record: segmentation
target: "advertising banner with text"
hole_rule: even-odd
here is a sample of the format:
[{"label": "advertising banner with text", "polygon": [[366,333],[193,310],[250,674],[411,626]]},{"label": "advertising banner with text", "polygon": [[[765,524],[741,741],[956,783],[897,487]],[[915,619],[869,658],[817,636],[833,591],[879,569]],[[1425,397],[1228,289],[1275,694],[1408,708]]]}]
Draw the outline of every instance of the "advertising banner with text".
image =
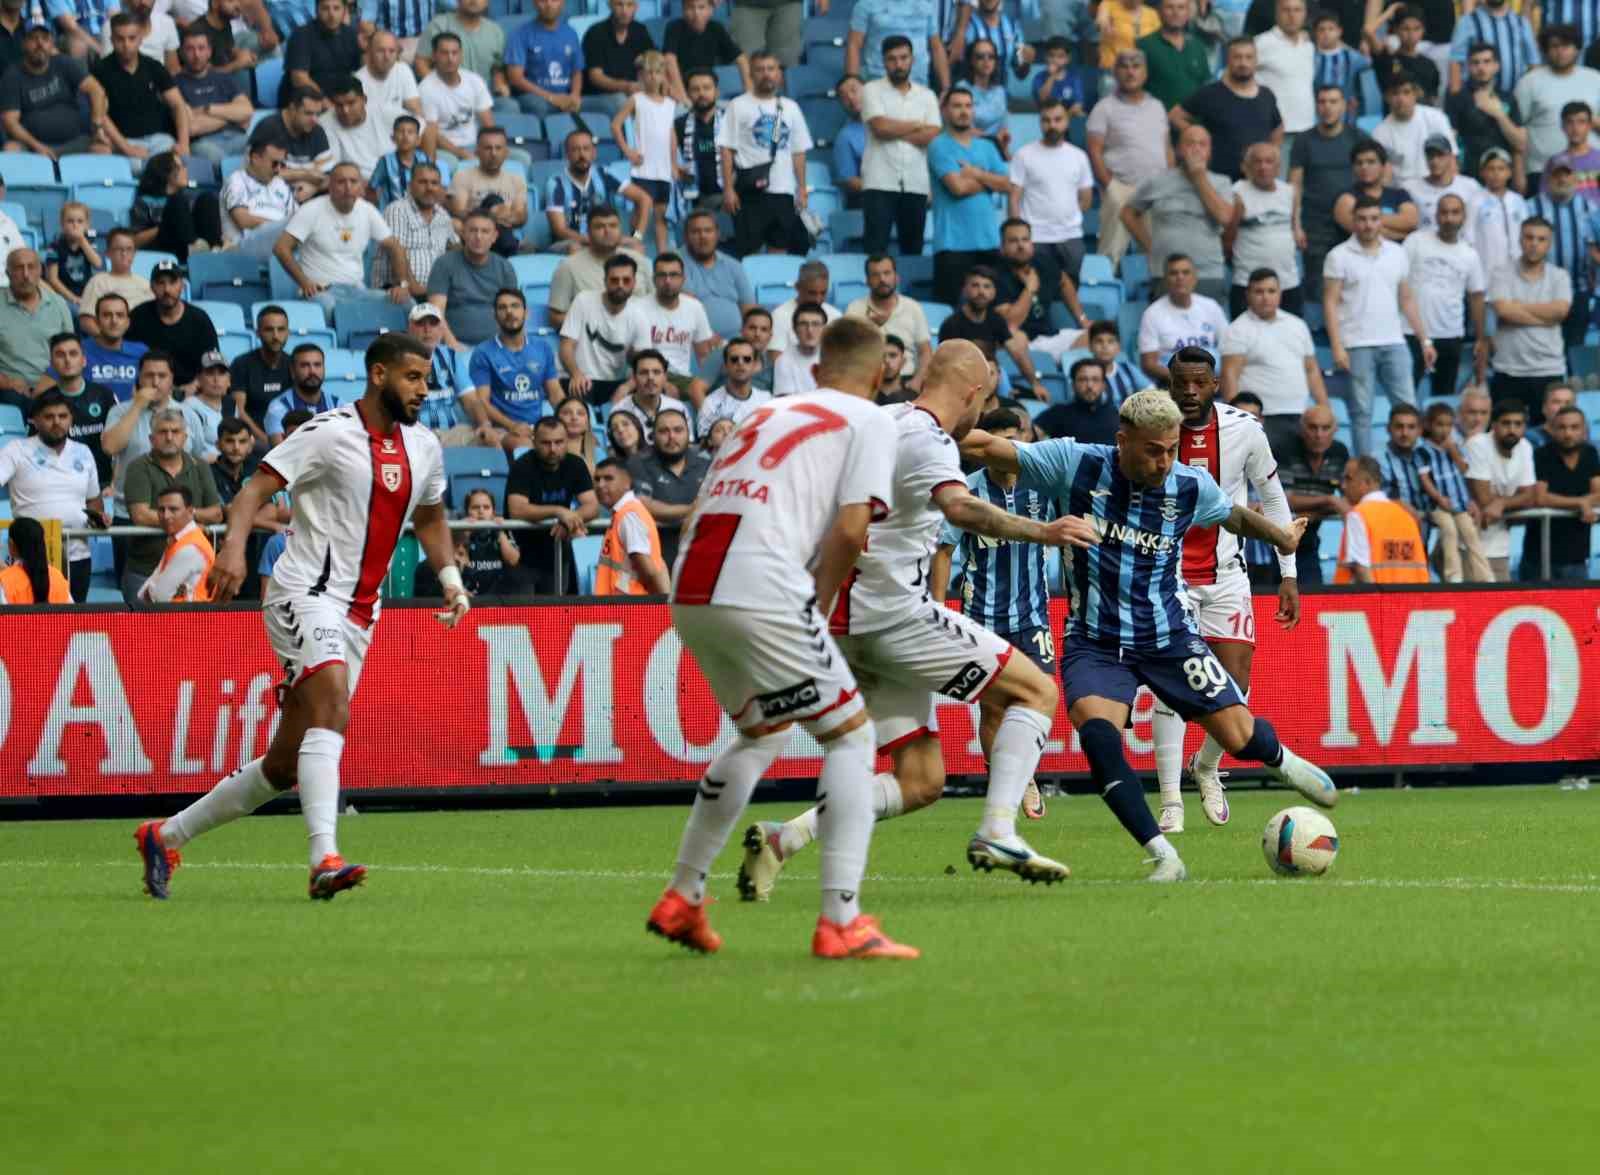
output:
[{"label": "advertising banner with text", "polygon": [[[459,629],[447,632],[424,607],[392,607],[382,616],[355,700],[343,768],[346,789],[545,787],[691,782],[732,733],[660,604],[552,603],[475,609]],[[1299,627],[1285,634],[1273,621],[1275,597],[1257,597],[1253,705],[1293,748],[1332,769],[1600,761],[1600,701],[1583,684],[1595,676],[1600,590],[1477,590],[1307,595]],[[264,751],[278,718],[273,689],[279,677],[256,611],[62,612],[0,610],[0,797],[203,792],[217,777]],[[982,774],[972,707],[952,703],[937,709],[951,775]],[[1087,766],[1060,714],[1041,772],[1084,773]],[[819,749],[798,730],[774,774],[788,778],[815,775]],[[1150,772],[1149,698],[1143,694],[1126,736],[1135,764]],[[1056,601],[1057,633],[1065,605]]]}]

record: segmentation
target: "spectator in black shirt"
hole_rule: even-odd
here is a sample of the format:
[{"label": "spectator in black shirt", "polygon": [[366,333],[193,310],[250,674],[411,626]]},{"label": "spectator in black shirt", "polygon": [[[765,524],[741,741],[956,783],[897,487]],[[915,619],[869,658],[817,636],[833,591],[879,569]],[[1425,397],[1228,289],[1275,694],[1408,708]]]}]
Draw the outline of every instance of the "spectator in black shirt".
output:
[{"label": "spectator in black shirt", "polygon": [[0,75],[21,61],[23,43],[27,26],[23,0],[0,0]]},{"label": "spectator in black shirt", "polygon": [[[567,452],[566,430],[557,417],[545,417],[535,425],[533,451],[524,454],[513,463],[508,476],[504,514],[510,519],[539,523],[553,520],[553,529],[517,530],[514,535],[521,552],[521,584],[532,594],[576,594],[577,580],[570,539],[587,534],[587,524],[599,511],[590,471],[582,458]],[[562,580],[558,583],[555,577],[556,542],[562,543]]]},{"label": "spectator in black shirt", "polygon": [[[1536,449],[1534,463],[1538,486],[1537,506],[1578,511],[1578,518],[1553,519],[1550,525],[1550,581],[1588,580],[1588,563],[1591,546],[1591,529],[1597,520],[1600,503],[1600,455],[1587,440],[1587,424],[1582,411],[1574,405],[1559,410],[1545,425],[1551,442]],[[1524,582],[1544,582],[1542,571],[1543,537],[1539,524],[1528,524],[1519,577]]]},{"label": "spectator in black shirt", "polygon": [[1039,400],[1049,400],[1049,393],[1038,377],[1027,348],[1027,336],[993,309],[996,300],[997,276],[994,270],[986,266],[977,266],[967,272],[963,283],[961,303],[957,311],[946,318],[940,326],[939,339],[941,343],[953,339],[968,339],[989,346],[996,355],[1002,347],[1010,354],[1019,371],[1030,386],[1033,397]]},{"label": "spectator in black shirt", "polygon": [[621,110],[628,97],[640,91],[638,79],[638,57],[655,47],[648,30],[633,19],[638,7],[637,0],[609,0],[610,18],[589,27],[582,40],[585,76],[583,109],[597,111],[610,116]]},{"label": "spectator in black shirt", "polygon": [[237,415],[244,420],[257,442],[264,445],[269,441],[263,427],[267,408],[289,387],[291,380],[290,364],[284,348],[289,333],[287,313],[278,306],[265,306],[257,316],[256,334],[261,346],[235,358],[230,369],[230,386]]},{"label": "spectator in black shirt", "polygon": [[717,139],[723,116],[718,106],[719,83],[713,70],[700,68],[687,70],[686,83],[690,111],[678,117],[675,122],[676,167],[680,193],[696,209],[720,210],[722,205],[720,157]]},{"label": "spectator in black shirt", "polygon": [[1119,422],[1118,408],[1107,393],[1106,372],[1101,360],[1084,357],[1073,364],[1070,371],[1073,396],[1069,402],[1055,405],[1034,419],[1034,428],[1041,436],[1051,438],[1070,438],[1085,444],[1114,444]]},{"label": "spectator in black shirt", "polygon": [[1243,178],[1243,158],[1246,148],[1260,141],[1282,146],[1283,126],[1274,94],[1256,81],[1257,50],[1253,41],[1244,37],[1232,39],[1227,46],[1226,68],[1220,80],[1206,85],[1169,111],[1169,121],[1179,134],[1194,124],[1207,128],[1212,140],[1211,168],[1236,180]]},{"label": "spectator in black shirt", "polygon": [[190,155],[189,110],[167,68],[139,52],[144,32],[137,18],[121,11],[110,19],[113,54],[100,60],[92,72],[106,95],[109,117],[101,129],[115,153],[129,157],[135,172],[140,171],[146,158],[171,149],[179,155]]},{"label": "spectator in black shirt", "polygon": [[734,41],[724,25],[711,19],[713,10],[713,0],[684,0],[683,17],[672,21],[666,26],[663,38],[663,50],[667,60],[670,93],[679,103],[688,104],[690,100],[686,91],[686,80],[690,72],[697,69],[713,69],[718,66],[736,65],[740,73],[742,91],[751,89],[747,57]]},{"label": "spectator in black shirt", "polygon": [[1466,85],[1445,98],[1443,110],[1458,134],[1466,164],[1464,171],[1475,175],[1481,167],[1484,154],[1495,147],[1504,150],[1511,158],[1513,185],[1519,189],[1523,183],[1528,132],[1521,124],[1521,113],[1512,95],[1501,95],[1498,83],[1501,64],[1497,48],[1489,43],[1478,43],[1469,47]]},{"label": "spectator in black shirt", "polygon": [[1388,159],[1387,151],[1379,142],[1368,139],[1357,143],[1350,153],[1354,184],[1334,201],[1332,216],[1336,226],[1346,236],[1354,233],[1354,212],[1356,201],[1364,195],[1379,200],[1382,212],[1382,232],[1385,239],[1401,243],[1418,226],[1420,219],[1418,208],[1404,188],[1383,186],[1383,175]]},{"label": "spectator in black shirt", "polygon": [[1364,137],[1345,120],[1347,104],[1343,90],[1337,85],[1319,85],[1315,95],[1317,122],[1310,131],[1296,136],[1291,150],[1289,179],[1299,196],[1295,229],[1298,243],[1304,246],[1302,288],[1312,300],[1320,297],[1322,266],[1327,253],[1347,236],[1331,218],[1335,201],[1353,184],[1354,175],[1350,153]]},{"label": "spectator in black shirt", "polygon": [[1001,233],[1001,252],[1004,263],[997,272],[997,312],[1030,340],[1055,333],[1067,325],[1057,321],[1056,307],[1062,306],[1080,328],[1087,328],[1091,322],[1079,303],[1076,287],[1071,278],[1057,267],[1050,258],[1036,255],[1031,234],[1031,225],[1020,217],[1003,221]]},{"label": "spectator in black shirt", "polygon": [[289,37],[284,52],[285,84],[281,91],[285,100],[295,88],[303,88],[325,96],[331,92],[331,84],[342,75],[354,75],[363,65],[356,26],[347,23],[347,8],[345,0],[317,0],[315,20],[296,29]]},{"label": "spectator in black shirt", "polygon": [[151,287],[154,298],[132,311],[126,339],[171,353],[173,360],[175,388],[187,393],[192,391],[199,372],[199,359],[205,352],[220,349],[213,323],[205,313],[181,298],[186,274],[181,266],[169,259],[158,263],[152,271]]},{"label": "spectator in black shirt", "polygon": [[[1398,37],[1399,45],[1395,53],[1375,52],[1372,57],[1372,68],[1382,93],[1387,95],[1391,79],[1404,78],[1413,82],[1421,92],[1423,100],[1429,105],[1438,105],[1441,92],[1441,78],[1439,68],[1432,59],[1421,52],[1420,45],[1424,38],[1425,17],[1419,8],[1395,6],[1399,9],[1390,28]],[[1373,31],[1369,36],[1369,43],[1378,44]]]},{"label": "spectator in black shirt", "polygon": [[1352,505],[1340,493],[1341,480],[1350,456],[1346,446],[1335,439],[1336,422],[1332,409],[1326,404],[1313,404],[1302,413],[1300,431],[1286,452],[1275,453],[1279,463],[1279,474],[1293,515],[1306,515],[1310,520],[1296,552],[1297,577],[1301,586],[1324,583],[1317,532],[1322,520],[1342,517]]},{"label": "spectator in black shirt", "polygon": [[63,333],[50,338],[51,371],[55,376],[55,387],[65,395],[72,417],[70,437],[86,446],[94,456],[101,486],[112,485],[113,461],[102,450],[100,439],[110,411],[117,401],[113,391],[99,384],[88,382],[84,377],[86,362],[81,341],[75,334]]}]

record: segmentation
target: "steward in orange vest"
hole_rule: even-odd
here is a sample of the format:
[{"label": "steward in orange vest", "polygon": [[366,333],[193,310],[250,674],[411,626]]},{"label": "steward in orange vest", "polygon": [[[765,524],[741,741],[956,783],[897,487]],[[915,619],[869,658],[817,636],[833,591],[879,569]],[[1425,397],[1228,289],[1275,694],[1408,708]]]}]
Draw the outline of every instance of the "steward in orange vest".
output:
[{"label": "steward in orange vest", "polygon": [[635,595],[666,594],[671,583],[663,561],[659,534],[655,521],[644,504],[632,492],[630,474],[619,462],[609,458],[597,464],[594,478],[597,500],[612,513],[611,521],[603,539],[594,587],[594,595],[630,594]]},{"label": "steward in orange vest", "polygon": [[1350,460],[1341,483],[1346,499],[1357,503],[1346,517],[1334,583],[1412,584],[1429,582],[1426,547],[1416,520],[1404,507],[1388,498],[1380,489],[1381,475],[1375,459],[1363,457]]},{"label": "steward in orange vest", "polygon": [[[206,602],[210,600],[208,577],[215,559],[214,549],[207,535],[193,520],[193,507],[186,507],[187,523],[174,533],[169,534],[168,542],[157,568],[140,590],[140,598],[152,602]],[[176,490],[161,494],[161,499],[177,498]],[[158,509],[167,505],[163,500]]]}]

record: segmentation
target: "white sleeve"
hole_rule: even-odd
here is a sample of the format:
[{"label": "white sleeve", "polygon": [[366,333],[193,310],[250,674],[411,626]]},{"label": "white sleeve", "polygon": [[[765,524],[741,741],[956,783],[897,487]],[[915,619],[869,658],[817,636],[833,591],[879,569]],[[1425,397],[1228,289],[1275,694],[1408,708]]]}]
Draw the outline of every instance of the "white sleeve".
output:
[{"label": "white sleeve", "polygon": [[24,442],[20,440],[15,440],[0,448],[0,486],[7,485],[15,475],[19,459],[20,447]]},{"label": "white sleeve", "polygon": [[1223,357],[1236,356],[1248,356],[1251,341],[1250,330],[1247,324],[1241,320],[1237,320],[1225,327],[1220,340],[1220,351]]},{"label": "white sleeve", "polygon": [[388,223],[374,205],[364,200],[363,204],[369,224],[369,230],[372,240],[377,243],[381,243],[393,236],[393,232]]},{"label": "white sleeve", "polygon": [[630,513],[620,520],[619,535],[625,554],[650,554],[651,548],[648,533],[641,519]]},{"label": "white sleeve", "polygon": [[696,320],[693,329],[692,342],[697,343],[709,340],[714,337],[704,305],[696,298],[692,304],[695,308]]},{"label": "white sleeve", "polygon": [[1155,321],[1154,304],[1146,308],[1141,318],[1138,339],[1138,349],[1141,354],[1146,352],[1159,351],[1160,347],[1159,329]]},{"label": "white sleeve", "polygon": [[[1277,469],[1277,463],[1263,429],[1252,429],[1252,442],[1246,463],[1246,473],[1260,500],[1261,513],[1270,521],[1287,528],[1292,522],[1292,514]],[[1281,576],[1294,579],[1297,575],[1296,556],[1276,552]]]},{"label": "white sleeve", "polygon": [[1354,510],[1345,516],[1345,548],[1341,562],[1362,566],[1371,566],[1370,544],[1364,521]]},{"label": "white sleeve", "polygon": [[437,505],[443,501],[447,482],[441,448],[438,442],[430,438],[430,450],[429,465],[424,481],[424,488],[418,500],[419,505],[430,506]]},{"label": "white sleeve", "polygon": [[1477,252],[1473,251],[1469,256],[1469,269],[1466,286],[1468,294],[1484,293],[1486,289],[1486,279],[1481,258]]},{"label": "white sleeve", "polygon": [[1515,486],[1518,490],[1537,483],[1537,479],[1534,464],[1532,447],[1524,440],[1518,444],[1515,474]]},{"label": "white sleeve", "polygon": [[791,125],[790,146],[790,154],[806,153],[813,149],[814,145],[805,116],[798,104],[791,99],[786,99],[787,113]]},{"label": "white sleeve", "polygon": [[872,505],[874,521],[886,517],[892,497],[893,478],[896,459],[897,431],[892,422],[880,409],[852,420],[852,438],[838,486],[837,506],[868,503]]},{"label": "white sleeve", "polygon": [[919,496],[930,496],[945,484],[966,485],[966,479],[960,468],[957,446],[948,435],[930,429],[902,439],[897,456],[903,454],[909,467],[907,480],[911,482]]},{"label": "white sleeve", "polygon": [[1484,446],[1475,443],[1478,438],[1474,437],[1469,440],[1466,445],[1466,454],[1468,462],[1466,477],[1471,480],[1492,481],[1492,473]]},{"label": "white sleeve", "polygon": [[259,466],[275,472],[290,489],[314,477],[323,464],[325,452],[335,433],[335,427],[331,421],[309,422],[294,431],[262,458]]},{"label": "white sleeve", "polygon": [[317,224],[319,207],[314,200],[299,208],[290,219],[284,231],[298,241],[304,242]]},{"label": "white sleeve", "polygon": [[493,101],[486,80],[480,75],[467,71],[462,72],[473,79],[475,95],[473,107],[474,113],[480,113],[485,110],[492,109]]},{"label": "white sleeve", "polygon": [[140,590],[141,598],[155,602],[170,602],[177,598],[181,590],[187,598],[192,598],[194,587],[198,582],[205,569],[204,558],[194,546],[186,546],[174,555],[171,561],[151,575]]}]

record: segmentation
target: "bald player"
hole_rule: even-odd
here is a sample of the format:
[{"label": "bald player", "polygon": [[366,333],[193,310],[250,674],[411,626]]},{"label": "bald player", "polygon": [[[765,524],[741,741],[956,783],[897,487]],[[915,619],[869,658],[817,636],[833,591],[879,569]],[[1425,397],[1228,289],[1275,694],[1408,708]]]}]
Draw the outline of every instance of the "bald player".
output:
[{"label": "bald player", "polygon": [[[993,369],[971,341],[950,340],[934,352],[918,399],[886,409],[897,430],[891,510],[872,525],[864,551],[839,591],[829,625],[859,683],[876,731],[877,750],[891,756],[895,773],[875,776],[875,811],[881,821],[931,805],[941,796],[946,778],[934,706],[941,699],[963,704],[983,698],[1004,711],[994,739],[986,813],[966,852],[975,870],[1007,869],[1032,882],[1054,883],[1071,875],[1067,866],[1036,853],[1015,831],[1016,812],[1036,768],[1059,702],[1056,683],[1007,641],[931,598],[928,573],[944,523],[993,539],[1082,547],[1098,541],[1095,530],[1080,517],[1042,522],[1014,515],[971,494],[961,469],[957,441],[972,429],[993,386]],[[748,828],[738,884],[744,900],[766,900],[784,863],[816,837],[820,808],[813,808],[784,824],[759,822]]]}]

